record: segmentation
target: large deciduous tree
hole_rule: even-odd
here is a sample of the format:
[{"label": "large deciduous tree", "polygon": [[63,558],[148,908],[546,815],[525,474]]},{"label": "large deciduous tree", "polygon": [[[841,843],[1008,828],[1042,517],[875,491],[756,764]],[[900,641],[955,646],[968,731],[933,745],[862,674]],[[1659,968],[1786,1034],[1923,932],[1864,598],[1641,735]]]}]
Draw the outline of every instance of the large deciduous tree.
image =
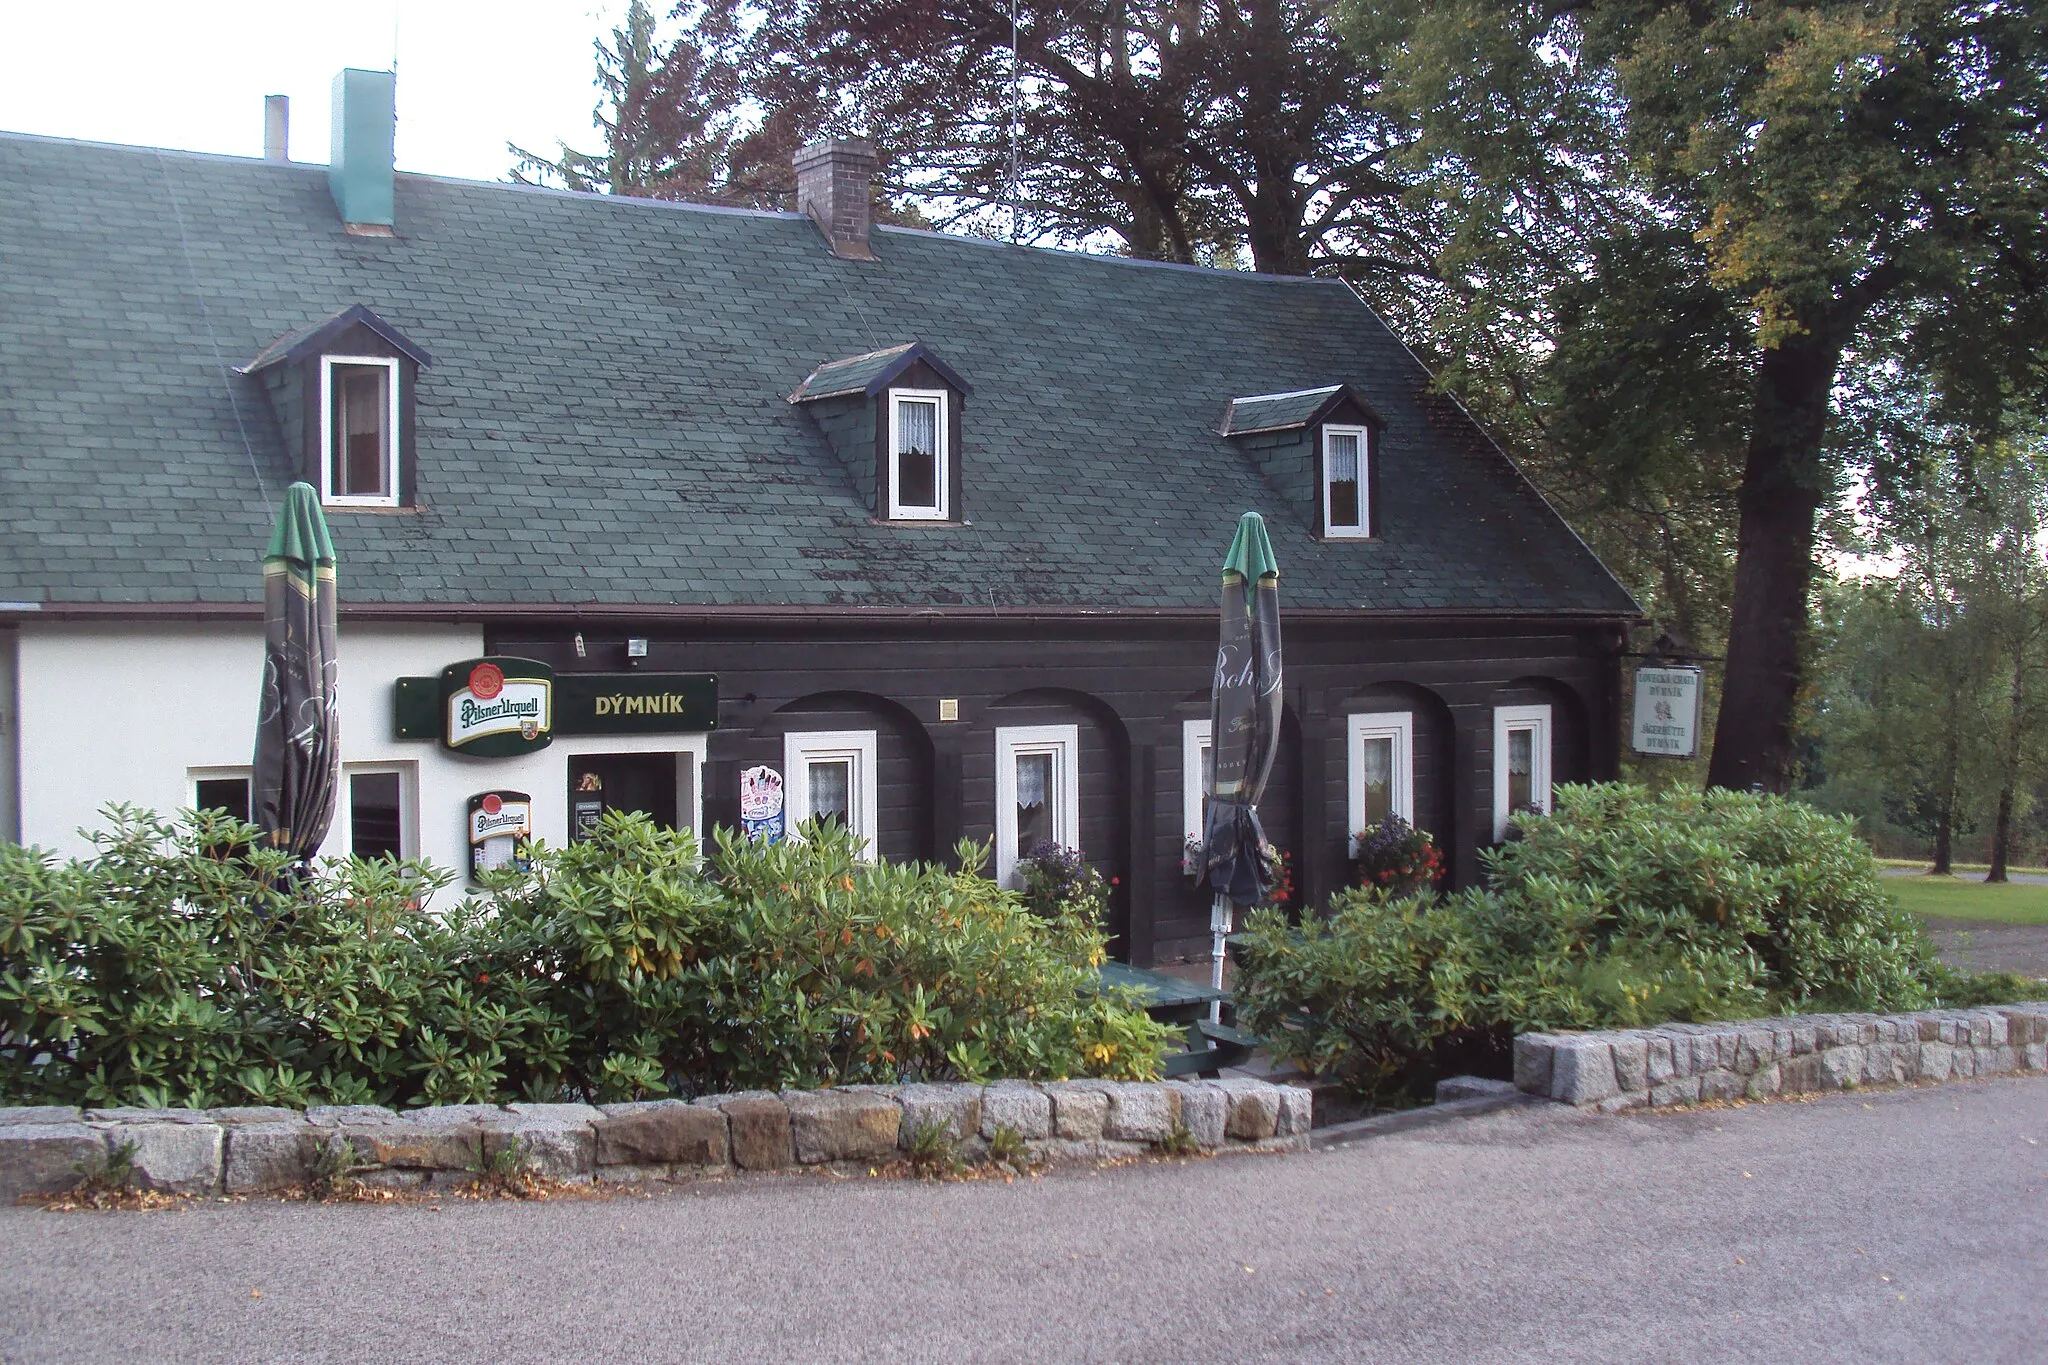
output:
[{"label": "large deciduous tree", "polygon": [[1535,338],[1533,373],[1573,452],[1612,497],[1668,484],[1703,458],[1732,460],[1737,534],[1725,680],[1709,782],[1783,790],[1788,781],[1818,527],[1844,472],[1827,436],[1847,357],[1882,358],[1935,378],[1950,417],[1989,429],[2019,390],[2039,387],[2038,350],[2048,338],[2048,27],[2027,3],[1862,3],[1839,0],[1437,0],[1427,5],[1350,0],[1360,40],[1391,55],[1391,91],[1425,131],[1415,162],[1429,168],[1453,226],[1447,268],[1506,296],[1486,320]]},{"label": "large deciduous tree", "polygon": [[1354,277],[1428,274],[1434,249],[1430,211],[1403,199],[1409,183],[1393,164],[1410,128],[1377,108],[1378,76],[1369,58],[1340,39],[1326,6],[1306,0],[852,0],[685,0],[664,21],[636,0],[624,25],[598,47],[605,152],[542,156],[516,149],[517,174],[622,192],[729,202],[788,202],[791,153],[805,140],[828,132],[872,137],[880,156],[879,182],[889,204],[912,205],[935,225],[1042,242],[1112,248],[1140,257],[1300,274],[1329,269]]}]

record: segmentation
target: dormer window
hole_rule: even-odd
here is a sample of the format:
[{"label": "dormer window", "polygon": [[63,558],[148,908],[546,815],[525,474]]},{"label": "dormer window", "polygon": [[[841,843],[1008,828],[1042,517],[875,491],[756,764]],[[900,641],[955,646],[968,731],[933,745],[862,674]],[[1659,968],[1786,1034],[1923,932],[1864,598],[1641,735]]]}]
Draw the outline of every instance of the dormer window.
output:
[{"label": "dormer window", "polygon": [[397,359],[380,357],[326,356],[321,358],[322,409],[326,416],[322,438],[323,501],[334,504],[396,506],[399,483],[400,375]]},{"label": "dormer window", "polygon": [[808,413],[818,432],[844,462],[857,496],[876,522],[887,524],[963,523],[963,408],[971,390],[966,381],[918,341],[818,365],[788,399]]},{"label": "dormer window", "polygon": [[944,390],[893,389],[889,391],[889,441],[890,459],[889,520],[947,520],[949,480],[947,394]]},{"label": "dormer window", "polygon": [[1380,510],[1375,499],[1380,422],[1357,391],[1345,383],[1234,398],[1227,407],[1219,433],[1241,448],[1316,535],[1325,540],[1367,540],[1377,535]]},{"label": "dormer window", "polygon": [[1368,482],[1366,477],[1369,454],[1369,430],[1362,425],[1330,425],[1322,427],[1322,509],[1324,533],[1328,538],[1364,538],[1371,534]]},{"label": "dormer window", "polygon": [[336,509],[393,509],[416,502],[417,446],[413,433],[415,389],[432,356],[364,305],[356,304],[278,338],[238,372],[261,383],[302,479],[320,488],[323,504]]}]

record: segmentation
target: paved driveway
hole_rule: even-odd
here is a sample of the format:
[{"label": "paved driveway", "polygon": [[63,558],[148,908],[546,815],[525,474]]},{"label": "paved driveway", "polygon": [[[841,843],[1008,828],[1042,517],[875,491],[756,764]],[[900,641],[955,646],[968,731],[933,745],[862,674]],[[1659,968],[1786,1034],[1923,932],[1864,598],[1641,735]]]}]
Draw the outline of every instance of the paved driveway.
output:
[{"label": "paved driveway", "polygon": [[2048,977],[2048,925],[2019,925],[1929,918],[1922,920],[1940,958],[1951,965],[1972,971],[2008,971],[2036,977]]},{"label": "paved driveway", "polygon": [[644,1200],[411,1207],[208,1206],[151,1215],[60,1215],[0,1209],[0,1356],[9,1361],[297,1360],[1480,1361],[1761,1361],[2040,1362],[2048,1352],[2048,1079],[2019,1078],[1691,1114],[1600,1118],[1549,1107],[1519,1110],[1313,1155],[1147,1166],[1004,1185],[756,1180]]}]

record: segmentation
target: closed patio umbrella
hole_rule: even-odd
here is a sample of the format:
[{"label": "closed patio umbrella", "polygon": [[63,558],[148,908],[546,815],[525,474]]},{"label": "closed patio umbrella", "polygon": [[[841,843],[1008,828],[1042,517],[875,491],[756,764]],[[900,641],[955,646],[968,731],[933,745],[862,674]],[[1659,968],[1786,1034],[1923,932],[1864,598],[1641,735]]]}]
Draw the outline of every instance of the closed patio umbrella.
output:
[{"label": "closed patio umbrella", "polygon": [[288,851],[299,863],[310,859],[326,836],[333,817],[339,781],[337,616],[335,554],[316,491],[303,481],[291,484],[264,559],[265,605],[265,659],[253,763],[250,819],[264,830],[271,846]]},{"label": "closed patio umbrella", "polygon": [[[1234,907],[1258,904],[1267,887],[1266,840],[1255,808],[1266,786],[1277,749],[1282,707],[1282,666],[1276,560],[1261,516],[1248,511],[1241,519],[1223,565],[1220,636],[1212,687],[1210,764],[1203,864],[1212,891],[1212,986],[1221,990],[1226,937],[1231,931]],[[1212,1021],[1220,1021],[1220,1002],[1212,1005]]]}]

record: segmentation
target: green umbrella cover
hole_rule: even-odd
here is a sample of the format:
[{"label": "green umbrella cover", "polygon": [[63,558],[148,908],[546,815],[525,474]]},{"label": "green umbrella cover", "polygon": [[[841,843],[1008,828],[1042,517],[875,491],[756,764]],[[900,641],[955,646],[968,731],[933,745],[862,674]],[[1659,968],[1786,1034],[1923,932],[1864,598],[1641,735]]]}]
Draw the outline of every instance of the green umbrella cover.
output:
[{"label": "green umbrella cover", "polygon": [[1257,904],[1267,889],[1266,840],[1256,811],[1277,753],[1282,709],[1282,663],[1279,625],[1278,566],[1261,516],[1248,511],[1241,519],[1223,565],[1219,643],[1212,686],[1211,751],[1204,857],[1205,877],[1216,894],[1211,916],[1214,941],[1213,984],[1220,989],[1225,936],[1230,932],[1233,906]]},{"label": "green umbrella cover", "polygon": [[291,484],[264,559],[265,607],[265,660],[253,764],[251,819],[265,830],[271,844],[304,862],[319,848],[331,824],[339,785],[337,612],[335,554],[316,491],[303,481]]}]

